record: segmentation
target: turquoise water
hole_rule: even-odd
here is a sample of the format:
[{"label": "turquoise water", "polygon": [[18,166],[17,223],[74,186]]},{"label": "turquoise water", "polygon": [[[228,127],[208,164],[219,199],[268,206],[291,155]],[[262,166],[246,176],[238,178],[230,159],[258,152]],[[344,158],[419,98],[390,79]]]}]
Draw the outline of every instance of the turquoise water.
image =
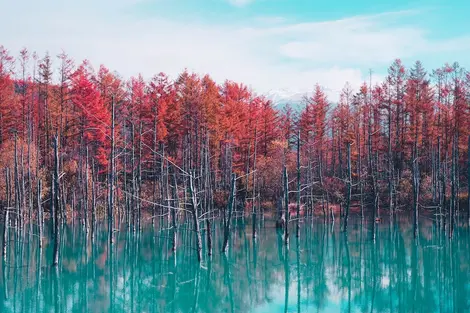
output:
[{"label": "turquoise water", "polygon": [[189,225],[181,225],[176,255],[171,252],[170,235],[167,231],[155,232],[148,225],[139,236],[124,228],[117,235],[114,248],[108,252],[106,231],[98,229],[94,244],[79,225],[65,227],[62,245],[61,264],[57,269],[52,267],[52,240],[45,238],[41,254],[35,236],[10,236],[10,249],[2,268],[0,312],[251,312],[255,313],[304,312],[470,312],[470,235],[467,228],[457,228],[454,240],[447,239],[430,219],[422,219],[418,239],[414,241],[411,223],[404,221],[391,226],[387,222],[376,226],[376,241],[372,240],[372,226],[352,219],[347,236],[341,232],[338,225],[325,224],[321,219],[303,223],[299,240],[292,235],[287,253],[281,237],[268,221],[260,230],[257,242],[253,242],[250,223],[236,225],[232,234],[230,249],[227,257],[220,253],[221,241],[220,230],[216,228],[214,254],[210,260],[204,250],[205,259],[200,267],[197,262]]}]

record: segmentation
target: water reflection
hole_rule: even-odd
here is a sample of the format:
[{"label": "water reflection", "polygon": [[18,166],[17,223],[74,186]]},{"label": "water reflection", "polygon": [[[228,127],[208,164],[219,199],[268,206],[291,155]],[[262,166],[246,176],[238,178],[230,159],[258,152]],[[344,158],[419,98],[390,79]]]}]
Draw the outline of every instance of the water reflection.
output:
[{"label": "water reflection", "polygon": [[352,220],[348,234],[341,233],[338,225],[333,227],[320,221],[308,221],[303,225],[300,239],[293,237],[289,247],[285,246],[281,235],[273,228],[263,226],[254,242],[251,233],[250,223],[236,225],[228,255],[219,253],[222,243],[217,241],[219,234],[214,235],[214,256],[206,258],[201,268],[195,260],[194,247],[189,226],[182,225],[179,234],[177,252],[173,253],[171,247],[171,233],[148,230],[139,235],[123,229],[117,236],[115,245],[109,250],[106,231],[98,227],[93,243],[79,225],[65,227],[62,245],[61,265],[57,269],[51,267],[52,241],[46,239],[41,251],[34,236],[10,234],[11,246],[2,267],[0,312],[9,312],[254,312],[465,312],[470,311],[470,235],[466,229],[458,228],[456,236],[450,242],[430,220],[422,221],[419,239],[414,242],[412,225],[404,220],[395,224],[361,225],[360,221]]}]

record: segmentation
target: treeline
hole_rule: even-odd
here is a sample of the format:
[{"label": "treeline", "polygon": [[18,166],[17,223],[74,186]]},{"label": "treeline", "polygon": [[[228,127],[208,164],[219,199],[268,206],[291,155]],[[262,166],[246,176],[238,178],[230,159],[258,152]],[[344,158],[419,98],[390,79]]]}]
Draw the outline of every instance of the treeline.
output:
[{"label": "treeline", "polygon": [[[228,241],[232,217],[252,215],[254,225],[268,213],[275,212],[281,226],[318,213],[334,220],[337,207],[346,231],[350,208],[356,207],[362,218],[371,217],[378,221],[384,213],[393,217],[397,211],[412,210],[417,224],[419,210],[433,209],[439,222],[451,235],[455,218],[468,204],[470,169],[470,74],[457,64],[447,65],[428,74],[419,61],[407,70],[399,59],[391,65],[385,81],[377,86],[366,81],[358,92],[345,85],[338,104],[331,103],[320,86],[316,85],[313,95],[306,97],[299,111],[290,107],[278,108],[268,99],[253,92],[245,85],[229,81],[219,85],[209,77],[183,71],[173,82],[162,72],[146,82],[141,75],[125,80],[101,65],[96,71],[87,60],[77,65],[66,54],[38,56],[24,48],[15,59],[4,47],[0,47],[0,166],[4,174],[0,182],[0,193],[4,214],[11,213],[11,222],[28,225],[45,211],[54,217],[53,210],[59,210],[58,219],[78,218],[92,233],[97,218],[106,214],[112,229],[123,222],[130,228],[140,230],[144,219],[165,223],[176,232],[177,224],[187,219],[192,221],[200,238],[199,228],[211,229],[211,221],[221,216]],[[285,227],[286,243],[289,230]],[[197,238],[199,252],[201,240]]]}]

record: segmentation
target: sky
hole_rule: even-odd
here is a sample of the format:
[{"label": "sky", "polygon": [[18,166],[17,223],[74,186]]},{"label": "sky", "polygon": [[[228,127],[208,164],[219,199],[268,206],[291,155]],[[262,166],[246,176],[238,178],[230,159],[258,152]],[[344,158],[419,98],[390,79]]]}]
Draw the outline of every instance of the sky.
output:
[{"label": "sky", "polygon": [[470,10],[470,1],[463,0],[389,1],[344,0],[326,1],[300,0],[79,0],[0,0],[0,42],[15,55],[24,47],[43,55],[47,50],[52,55],[66,52],[78,62],[87,58],[97,70],[101,63],[126,78],[141,73],[146,79],[162,71],[174,78],[185,69],[201,74],[210,74],[219,84],[227,79],[246,84],[259,94],[265,94],[276,99],[289,99],[313,90],[316,82],[323,86],[331,101],[336,101],[346,81],[356,90],[363,81],[368,81],[371,69],[373,83],[382,80],[394,59],[401,58],[408,67],[420,59],[428,71],[458,60],[463,67],[470,68],[470,21],[466,16]]}]

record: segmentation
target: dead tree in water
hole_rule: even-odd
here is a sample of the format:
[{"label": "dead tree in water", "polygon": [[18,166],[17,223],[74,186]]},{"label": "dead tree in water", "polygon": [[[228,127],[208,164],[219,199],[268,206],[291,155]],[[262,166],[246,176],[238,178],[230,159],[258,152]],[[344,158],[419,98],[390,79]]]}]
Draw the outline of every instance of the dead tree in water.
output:
[{"label": "dead tree in water", "polygon": [[458,193],[457,188],[456,178],[457,174],[457,165],[458,161],[457,156],[457,148],[458,150],[457,144],[458,136],[454,135],[452,143],[452,149],[451,172],[451,201],[450,206],[449,229],[449,237],[452,238],[454,229],[454,223],[456,208],[458,199],[457,198]]},{"label": "dead tree in water", "polygon": [[96,200],[95,181],[95,171],[94,160],[92,157],[92,172],[91,183],[92,203],[92,215],[91,236],[93,242],[95,237],[96,221]]},{"label": "dead tree in water", "polygon": [[418,152],[417,139],[414,144],[413,155],[412,165],[413,173],[413,215],[414,238],[417,238],[418,232],[418,216],[419,194],[420,184],[419,175]]},{"label": "dead tree in water", "polygon": [[142,216],[141,210],[142,210],[141,198],[142,182],[142,141],[143,143],[142,136],[142,130],[143,126],[142,122],[140,122],[139,129],[139,139],[138,156],[137,177],[137,186],[136,195],[137,193],[136,200],[137,205],[138,227],[139,233],[142,229],[141,220],[142,220],[141,216]]},{"label": "dead tree in water", "polygon": [[[356,167],[358,180],[357,184],[359,185],[360,203],[361,223],[363,223],[364,219],[364,186],[362,178],[362,163],[361,146],[361,142],[360,133],[358,130],[357,138],[356,143],[357,141],[358,150],[357,165]],[[364,135],[365,137],[365,132]]]},{"label": "dead tree in water", "polygon": [[15,209],[16,213],[15,220],[15,228],[19,231],[21,228],[21,219],[22,215],[21,208],[21,196],[19,182],[18,158],[17,145],[17,133],[15,130],[14,135],[14,179],[15,201]]},{"label": "dead tree in water", "polygon": [[470,136],[469,134],[468,141],[468,148],[467,155],[468,153],[467,170],[467,186],[468,190],[467,195],[467,201],[468,223],[469,221],[468,225],[470,226]]},{"label": "dead tree in water", "polygon": [[297,216],[296,233],[296,237],[300,237],[300,215],[301,195],[301,176],[300,155],[300,129],[298,130],[297,141]]},{"label": "dead tree in water", "polygon": [[257,235],[257,213],[256,208],[257,210],[256,202],[258,198],[256,192],[256,170],[257,148],[257,132],[255,127],[254,136],[254,146],[253,167],[252,188],[252,232],[253,239],[256,239]]},{"label": "dead tree in water", "polygon": [[439,226],[442,227],[443,221],[442,192],[442,180],[441,165],[441,161],[440,159],[441,157],[440,138],[438,135],[437,142],[436,171],[437,199],[437,201],[439,209],[439,216],[438,220],[439,222]]},{"label": "dead tree in water", "polygon": [[86,146],[85,169],[85,190],[84,209],[84,221],[85,231],[87,235],[89,232],[89,226],[88,209],[89,211],[88,204],[88,198],[89,192],[88,183],[89,178],[88,177],[88,171],[89,163],[88,165],[89,157],[89,153],[88,146]]},{"label": "dead tree in water", "polygon": [[38,209],[37,216],[37,221],[39,230],[38,239],[39,244],[39,248],[42,248],[43,225],[43,215],[42,208],[41,187],[41,181],[42,180],[38,179],[37,188],[37,211]]},{"label": "dead tree in water", "polygon": [[114,140],[115,132],[115,127],[114,123],[115,119],[115,109],[114,96],[112,100],[111,117],[111,151],[109,159],[109,167],[108,190],[108,213],[107,211],[108,219],[108,225],[109,243],[111,246],[114,242],[113,235],[113,222],[114,192],[114,154],[115,144]]},{"label": "dead tree in water", "polygon": [[54,213],[55,217],[54,234],[54,244],[53,265],[57,266],[59,262],[60,235],[60,219],[61,215],[60,204],[60,195],[59,172],[59,166],[58,143],[58,139],[57,135],[53,138],[54,158],[53,184],[53,198],[51,198],[51,202],[52,202],[55,209]]},{"label": "dead tree in water", "polygon": [[202,262],[202,243],[200,230],[199,219],[199,214],[197,198],[197,194],[195,190],[194,183],[194,172],[192,172],[189,176],[189,190],[191,205],[190,204],[191,209],[191,213],[193,218],[194,229],[196,236],[196,247],[198,262]]},{"label": "dead tree in water", "polygon": [[388,124],[387,122],[388,128],[388,138],[387,142],[388,148],[387,155],[388,167],[387,171],[388,171],[387,175],[388,187],[388,194],[390,223],[392,222],[393,210],[393,202],[394,168],[393,164],[392,143],[392,111],[391,106],[392,101],[389,98],[387,110],[388,111],[387,116]]},{"label": "dead tree in water", "polygon": [[[171,212],[172,234],[172,251],[174,252],[176,251],[177,235],[177,209],[179,208],[178,189],[177,181],[176,176],[173,169],[172,177],[173,177],[172,197],[173,203],[173,208],[171,208]],[[155,208],[153,211],[155,212]],[[152,219],[153,221],[153,216]]]},{"label": "dead tree in water", "polygon": [[10,176],[10,172],[9,168],[5,168],[6,196],[6,205],[3,209],[3,219],[4,223],[3,236],[3,242],[2,255],[4,260],[6,261],[7,257],[7,244],[8,238],[9,216],[9,212],[11,205],[11,197]]},{"label": "dead tree in water", "polygon": [[208,256],[212,256],[212,248],[213,244],[212,235],[212,227],[213,209],[214,205],[213,200],[213,196],[211,172],[209,136],[206,130],[206,141],[203,149],[201,149],[201,177],[203,177],[203,182],[202,184],[204,189],[204,208],[205,210],[204,215],[206,215],[206,226],[207,248],[207,252]]},{"label": "dead tree in water", "polygon": [[288,225],[290,220],[289,203],[289,198],[288,179],[287,166],[284,164],[283,172],[284,184],[284,209],[285,213],[284,214],[285,218],[284,227],[284,237],[285,245],[288,246],[289,242],[289,232]]},{"label": "dead tree in water", "polygon": [[349,214],[350,209],[351,195],[352,182],[351,157],[351,143],[347,142],[347,171],[346,192],[346,203],[344,220],[344,224],[343,231],[346,232],[347,230]]},{"label": "dead tree in water", "polygon": [[233,213],[233,209],[235,200],[236,192],[236,174],[232,173],[231,186],[230,194],[228,202],[226,211],[224,213],[224,239],[223,243],[222,252],[227,253],[228,251],[228,243],[230,235],[231,221]]},{"label": "dead tree in water", "polygon": [[381,217],[379,217],[380,212],[379,209],[379,197],[378,176],[377,178],[378,170],[378,165],[377,158],[373,152],[373,135],[376,131],[372,129],[372,115],[368,119],[368,134],[367,147],[368,151],[367,153],[368,179],[372,189],[373,209],[373,214],[374,222]]}]

